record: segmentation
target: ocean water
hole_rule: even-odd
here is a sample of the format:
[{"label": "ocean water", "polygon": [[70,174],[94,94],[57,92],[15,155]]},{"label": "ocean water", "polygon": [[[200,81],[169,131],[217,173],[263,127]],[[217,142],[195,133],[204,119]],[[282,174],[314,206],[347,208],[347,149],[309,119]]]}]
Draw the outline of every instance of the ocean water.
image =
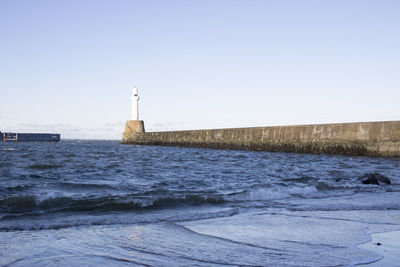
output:
[{"label": "ocean water", "polygon": [[[371,234],[400,230],[400,159],[259,152],[122,145],[115,141],[62,141],[58,143],[8,143],[0,145],[0,265],[5,266],[200,266],[351,266],[379,261],[383,256],[358,247],[371,240]],[[377,172],[390,178],[392,185],[364,185],[356,179],[368,172]]]}]

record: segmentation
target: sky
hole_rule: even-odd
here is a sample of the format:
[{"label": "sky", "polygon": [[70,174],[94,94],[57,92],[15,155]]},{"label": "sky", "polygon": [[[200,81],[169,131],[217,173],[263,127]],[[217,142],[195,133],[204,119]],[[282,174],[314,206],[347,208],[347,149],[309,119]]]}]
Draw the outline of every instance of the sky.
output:
[{"label": "sky", "polygon": [[336,0],[332,1],[288,0],[211,0],[185,1],[86,0],[44,1],[0,0],[0,131],[31,132],[58,132],[65,138],[90,139],[121,139],[125,121],[131,118],[131,88],[136,85],[139,90],[139,113],[147,131],[226,128],[344,122],[400,120],[400,0]]}]

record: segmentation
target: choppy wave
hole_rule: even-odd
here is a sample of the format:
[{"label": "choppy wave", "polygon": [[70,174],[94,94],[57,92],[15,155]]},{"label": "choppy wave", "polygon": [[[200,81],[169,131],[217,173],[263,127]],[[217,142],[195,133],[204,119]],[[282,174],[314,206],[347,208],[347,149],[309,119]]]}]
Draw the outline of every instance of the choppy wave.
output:
[{"label": "choppy wave", "polygon": [[62,167],[62,165],[48,164],[32,164],[34,165],[30,165],[29,168],[32,169],[44,170],[49,169],[56,169]]},{"label": "choppy wave", "polygon": [[[173,209],[175,214],[183,209],[198,209],[202,207],[229,208],[287,207],[286,203],[290,203],[290,207],[301,209],[321,209],[346,208],[355,206],[354,200],[347,199],[339,205],[332,201],[319,201],[334,196],[342,197],[360,193],[371,194],[400,191],[399,174],[399,162],[392,159],[351,158],[330,156],[217,150],[119,146],[117,142],[65,141],[55,146],[42,144],[28,144],[16,143],[4,148],[6,152],[0,154],[0,222],[9,222],[5,228],[15,226],[19,220],[23,221],[33,216],[66,216],[95,214],[113,222],[111,214],[116,212],[125,214],[138,213],[144,214],[142,221],[146,221],[145,217],[157,220],[150,213],[155,212],[160,214],[167,210]],[[392,179],[392,184],[387,186],[365,185],[357,182],[357,177],[367,172],[378,171]],[[387,207],[387,204],[368,203],[358,206],[365,209],[376,207]],[[314,204],[304,203],[304,199]],[[317,207],[315,203],[323,203]]]}]

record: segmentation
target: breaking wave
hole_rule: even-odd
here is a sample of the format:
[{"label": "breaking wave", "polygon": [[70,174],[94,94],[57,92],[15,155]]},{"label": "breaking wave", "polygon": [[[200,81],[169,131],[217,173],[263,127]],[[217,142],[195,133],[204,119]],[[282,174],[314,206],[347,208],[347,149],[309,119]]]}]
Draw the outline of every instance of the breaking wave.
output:
[{"label": "breaking wave", "polygon": [[[194,206],[206,204],[216,205],[231,202],[256,201],[265,201],[286,198],[292,196],[306,197],[318,194],[318,190],[312,185],[307,187],[297,187],[281,189],[266,189],[262,188],[253,190],[245,190],[241,192],[229,194],[188,194],[180,196],[172,195],[157,196],[153,195],[119,195],[99,196],[85,197],[61,196],[54,196],[40,197],[32,195],[22,196],[10,196],[0,200],[0,212],[9,213],[21,213],[44,212],[50,213],[61,212],[84,212],[107,211],[125,211],[143,209],[162,209],[179,206]],[[152,193],[158,193],[163,192],[158,190]]]},{"label": "breaking wave", "polygon": [[7,213],[21,213],[44,212],[50,213],[59,212],[81,212],[104,211],[123,211],[143,209],[160,209],[183,205],[219,204],[224,202],[224,200],[217,196],[204,196],[188,195],[181,197],[170,197],[148,198],[131,196],[126,196],[89,197],[82,198],[64,197],[51,197],[41,200],[34,196],[11,196],[0,200],[0,212]]}]

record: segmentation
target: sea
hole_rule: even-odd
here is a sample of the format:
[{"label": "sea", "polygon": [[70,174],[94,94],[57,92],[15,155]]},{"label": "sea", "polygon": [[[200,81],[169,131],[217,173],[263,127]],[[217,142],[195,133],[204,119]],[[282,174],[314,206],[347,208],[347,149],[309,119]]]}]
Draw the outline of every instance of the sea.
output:
[{"label": "sea", "polygon": [[[57,143],[0,143],[0,266],[354,266],[379,262],[383,256],[373,251],[364,249],[359,246],[372,241],[371,235],[400,230],[400,159],[347,156],[260,152],[152,146],[120,145],[118,141],[63,140]],[[389,178],[392,183],[379,185],[363,184],[358,179],[367,173],[378,173]]]}]

